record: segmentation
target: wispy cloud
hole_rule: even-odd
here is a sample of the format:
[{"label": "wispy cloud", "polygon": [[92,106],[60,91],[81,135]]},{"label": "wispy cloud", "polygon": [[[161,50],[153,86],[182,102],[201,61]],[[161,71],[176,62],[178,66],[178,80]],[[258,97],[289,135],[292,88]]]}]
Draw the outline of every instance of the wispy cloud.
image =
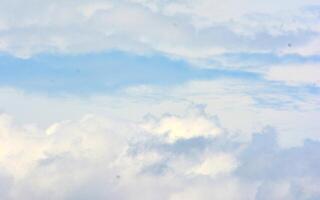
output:
[{"label": "wispy cloud", "polygon": [[282,81],[288,84],[295,85],[312,85],[319,86],[320,84],[320,80],[319,76],[320,72],[320,65],[316,63],[315,64],[311,63],[303,63],[305,64],[295,65],[294,64],[282,66],[277,66],[271,67],[267,73],[266,74],[266,78],[270,80],[278,81]]}]

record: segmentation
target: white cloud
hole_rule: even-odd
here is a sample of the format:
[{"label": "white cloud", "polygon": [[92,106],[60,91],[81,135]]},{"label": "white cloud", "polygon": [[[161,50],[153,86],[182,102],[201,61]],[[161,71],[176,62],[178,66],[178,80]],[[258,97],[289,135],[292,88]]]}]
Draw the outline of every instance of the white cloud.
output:
[{"label": "white cloud", "polygon": [[165,115],[159,119],[150,117],[148,121],[142,125],[148,131],[156,134],[163,135],[167,136],[169,141],[174,142],[180,139],[189,139],[195,137],[216,137],[222,133],[221,129],[215,121],[215,119],[208,116],[206,114],[201,108],[194,107],[190,108],[185,116]]},{"label": "white cloud", "polygon": [[318,172],[319,158],[319,141],[306,141],[304,145],[294,148],[282,149],[278,147],[276,133],[269,128],[256,135],[247,143],[240,144],[236,138],[229,135],[221,135],[215,138],[208,138],[196,135],[192,137],[173,142],[163,140],[162,136],[148,132],[138,124],[117,119],[88,115],[79,120],[72,120],[54,123],[51,127],[51,135],[45,134],[46,128],[41,128],[35,125],[16,123],[10,116],[2,114],[0,118],[0,179],[1,199],[15,200],[24,199],[28,200],[47,199],[120,199],[127,200],[140,198],[157,199],[210,199],[214,198],[227,200],[240,199],[265,199],[266,195],[272,200],[280,198],[301,197],[300,199],[317,198],[320,194],[318,185],[320,176]]},{"label": "white cloud", "polygon": [[206,158],[200,165],[196,166],[193,170],[193,172],[201,175],[205,175],[214,177],[214,176],[222,174],[227,174],[233,171],[237,166],[237,162],[235,158],[232,155],[224,153],[216,153],[218,154],[211,155]]},{"label": "white cloud", "polygon": [[94,2],[92,3],[88,3],[81,6],[79,6],[79,11],[86,17],[90,17],[96,13],[96,12],[103,11],[107,11],[113,8],[111,2]]},{"label": "white cloud", "polygon": [[320,86],[320,80],[319,76],[320,72],[320,65],[316,63],[306,63],[298,65],[292,64],[291,64],[283,66],[274,66],[269,69],[266,73],[266,79],[277,81],[282,81],[288,84],[295,85],[313,85]]},{"label": "white cloud", "polygon": [[[50,97],[36,93],[30,94],[14,89],[0,89],[0,111],[16,116],[19,122],[37,123],[42,127],[51,125],[58,121],[78,120],[80,116],[92,113],[104,116],[115,116],[129,120],[138,121],[149,113],[158,121],[150,121],[148,129],[157,135],[168,136],[167,139],[172,141],[197,136],[218,137],[221,132],[220,121],[228,131],[238,132],[243,140],[250,140],[252,130],[257,131],[267,125],[271,125],[278,129],[280,133],[279,139],[282,146],[294,146],[301,143],[308,138],[319,139],[319,124],[317,120],[319,116],[319,95],[317,91],[313,91],[300,85],[288,86],[272,82],[238,79],[230,79],[222,78],[209,81],[191,81],[175,86],[140,86],[127,88],[111,95],[94,95],[89,97],[69,96]],[[202,115],[196,112],[188,112],[187,109],[193,104],[205,105],[209,115]],[[188,135],[180,136],[181,130],[188,131]],[[215,114],[219,116],[219,121],[210,115]],[[197,126],[196,120],[203,125],[202,127]],[[190,132],[197,129],[197,133]]]},{"label": "white cloud", "polygon": [[138,53],[148,53],[156,52],[171,56],[184,58],[188,60],[196,60],[200,59],[209,60],[215,55],[237,52],[286,52],[288,42],[292,43],[296,47],[302,47],[319,36],[319,30],[315,29],[313,24],[317,22],[317,16],[315,10],[306,8],[319,5],[318,1],[284,1],[278,2],[272,1],[264,2],[252,0],[237,1],[233,0],[223,1],[194,0],[186,1],[139,1],[135,0],[127,1],[102,1],[98,0],[92,1],[39,1],[35,0],[26,2],[19,0],[11,1],[1,0],[0,21],[0,50],[21,57],[29,57],[35,54],[51,52],[66,53],[87,53],[118,49]]},{"label": "white cloud", "polygon": [[[234,200],[320,199],[319,142],[305,139],[319,139],[319,94],[310,92],[300,85],[311,84],[319,85],[319,68],[317,64],[277,66],[266,72],[266,79],[287,82],[286,86],[261,81],[238,79],[218,79],[210,81],[191,81],[177,86],[163,87],[141,86],[128,88],[111,96],[77,97],[73,96],[49,97],[37,94],[29,94],[13,89],[0,89],[0,111],[19,117],[16,121],[6,114],[0,114],[0,199],[8,200],[73,199],[126,199],[179,200],[215,199]],[[320,29],[313,27],[319,16],[313,10],[306,7],[319,1],[271,1],[265,2],[249,0],[239,1],[231,0],[223,1],[194,0],[180,1],[147,1],[143,0],[119,1],[42,1],[0,0],[0,50],[21,57],[28,57],[38,53],[85,53],[117,49],[139,53],[159,52],[166,55],[181,57],[190,60],[210,60],[213,55],[237,52],[248,52],[297,53],[303,55],[315,55],[319,52],[317,44]],[[277,128],[279,133],[267,128],[260,133],[251,135],[253,131],[260,131],[267,123]],[[190,109],[195,103],[206,105],[208,114],[202,108]],[[279,147],[278,138],[281,144],[289,144],[286,149]],[[152,113],[141,121],[141,116]]]},{"label": "white cloud", "polygon": [[290,183],[285,181],[280,181],[278,182],[266,183],[259,191],[258,195],[257,193],[257,199],[259,200],[261,200],[266,199],[264,200],[271,199],[289,199],[287,200],[293,199],[295,198],[293,194],[291,194],[290,189]]},{"label": "white cloud", "polygon": [[218,180],[215,182],[198,182],[194,184],[187,185],[184,191],[178,192],[171,196],[170,200],[178,200],[182,199],[189,200],[196,200],[200,199],[207,200],[213,199],[234,200],[234,199],[241,200],[254,200],[255,184],[247,184],[240,181],[236,179],[231,178],[227,179]]}]

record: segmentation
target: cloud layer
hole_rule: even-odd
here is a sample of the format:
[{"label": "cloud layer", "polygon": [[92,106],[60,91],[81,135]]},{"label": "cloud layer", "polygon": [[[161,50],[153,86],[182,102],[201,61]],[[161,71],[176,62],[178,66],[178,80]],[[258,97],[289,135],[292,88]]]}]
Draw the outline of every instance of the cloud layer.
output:
[{"label": "cloud layer", "polygon": [[281,54],[286,53],[295,53],[303,55],[316,55],[319,51],[317,44],[319,39],[319,18],[317,14],[319,9],[319,2],[315,0],[297,1],[273,1],[263,2],[255,0],[247,0],[239,1],[231,0],[225,1],[195,0],[181,1],[177,0],[167,1],[150,1],[136,0],[104,1],[100,0],[88,1],[44,1],[32,0],[27,3],[20,0],[11,1],[1,0],[0,14],[0,50],[21,57],[29,57],[35,54],[52,52],[59,53],[82,53],[106,51],[115,49],[137,53],[146,53],[159,52],[166,55],[185,58],[189,60],[210,60],[212,56],[229,53],[253,52],[254,53],[269,52]]},{"label": "cloud layer", "polygon": [[[198,128],[191,127],[188,121],[189,116],[180,116],[181,125],[185,125],[185,132],[198,130],[197,134],[189,137],[178,137],[173,141],[167,140],[171,133],[167,135],[160,135],[144,128],[148,120],[144,120],[143,126],[129,121],[118,120],[91,115],[86,116],[77,121],[66,121],[53,124],[45,130],[33,125],[18,125],[9,115],[2,114],[0,118],[0,144],[1,148],[0,161],[0,181],[1,199],[11,200],[26,199],[133,199],[168,199],[172,200],[183,199],[189,200],[217,198],[227,200],[241,199],[245,200],[310,199],[316,199],[320,197],[319,150],[319,142],[310,140],[306,141],[302,146],[286,149],[280,148],[277,143],[277,132],[271,128],[266,128],[260,132],[255,134],[249,142],[243,143],[238,141],[237,136],[220,127],[221,134],[217,136],[207,136],[206,131],[207,123],[198,123]],[[211,126],[217,126],[215,120],[210,121],[207,114],[195,107],[192,112],[195,121],[207,119]],[[171,123],[167,115],[155,120],[163,126],[170,127]]]}]

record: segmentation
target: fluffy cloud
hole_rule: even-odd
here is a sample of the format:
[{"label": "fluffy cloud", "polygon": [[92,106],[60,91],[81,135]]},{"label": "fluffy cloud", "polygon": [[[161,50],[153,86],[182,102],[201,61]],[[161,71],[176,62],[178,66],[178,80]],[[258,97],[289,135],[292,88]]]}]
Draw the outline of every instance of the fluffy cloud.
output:
[{"label": "fluffy cloud", "polygon": [[[277,134],[273,129],[268,128],[254,135],[251,141],[247,143],[239,143],[234,134],[230,134],[226,131],[215,137],[207,137],[198,134],[191,136],[186,129],[187,138],[182,137],[174,141],[167,141],[163,136],[151,132],[139,124],[117,119],[88,115],[77,121],[72,120],[56,123],[46,129],[41,128],[34,125],[19,125],[9,116],[2,114],[0,118],[0,181],[1,199],[11,200],[22,199],[130,199],[144,198],[151,199],[185,199],[189,200],[218,198],[227,200],[244,199],[316,199],[320,197],[319,185],[320,181],[319,166],[319,142],[308,140],[302,146],[286,149],[280,148],[277,142]],[[188,127],[188,115],[180,118]],[[203,112],[198,117],[208,117],[207,113]],[[208,126],[199,122],[199,126]],[[159,118],[159,123],[166,123]]]},{"label": "fluffy cloud", "polygon": [[184,116],[165,115],[159,119],[155,118],[151,116],[148,118],[147,122],[143,125],[145,129],[152,133],[163,135],[167,135],[169,141],[174,142],[180,139],[189,139],[195,137],[214,137],[221,134],[221,129],[215,121],[215,119],[208,116],[204,112],[203,108],[199,108],[190,108],[186,115]]},{"label": "fluffy cloud", "polygon": [[[247,179],[264,182],[259,187],[256,195],[256,199],[304,199],[315,199],[319,198],[320,190],[314,188],[319,186],[319,173],[311,169],[319,165],[317,152],[320,146],[318,141],[306,140],[303,146],[294,148],[284,149],[279,148],[276,138],[276,132],[271,129],[265,129],[262,134],[258,134],[253,137],[251,144],[247,146],[246,150],[241,154],[243,165],[238,168],[238,174]],[[312,193],[305,192],[307,191]]]},{"label": "fluffy cloud", "polygon": [[70,53],[80,53],[95,52],[116,49],[138,53],[159,52],[166,55],[185,58],[189,60],[205,59],[209,61],[212,56],[225,53],[240,52],[265,52],[282,53],[286,52],[299,53],[299,51],[288,50],[288,43],[300,49],[319,38],[319,30],[314,28],[318,22],[317,7],[319,1],[284,1],[278,2],[272,1],[264,2],[253,0],[237,1],[233,0],[223,1],[194,0],[186,1],[144,1],[136,0],[124,1],[98,1],[42,1],[34,0],[26,2],[17,0],[13,1],[1,0],[0,15],[0,50],[22,57],[26,57],[45,52]]},{"label": "fluffy cloud", "polygon": [[228,173],[229,173],[238,166],[237,165],[235,158],[231,155],[223,153],[221,153],[214,155],[210,156],[199,165],[194,168],[194,172],[198,174],[210,176],[215,176],[219,174]]}]

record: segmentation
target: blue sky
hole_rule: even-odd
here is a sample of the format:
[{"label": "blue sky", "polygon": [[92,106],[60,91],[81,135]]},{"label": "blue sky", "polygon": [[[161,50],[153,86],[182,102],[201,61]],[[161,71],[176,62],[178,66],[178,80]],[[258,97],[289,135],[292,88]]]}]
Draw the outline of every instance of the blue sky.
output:
[{"label": "blue sky", "polygon": [[320,140],[320,16],[320,2],[316,0],[283,0],[279,1],[237,0],[83,0],[79,1],[41,0],[0,0],[0,200],[41,200],[45,199],[80,200],[94,199],[207,200],[211,199],[232,200],[320,200]]},{"label": "blue sky", "polygon": [[259,79],[259,74],[244,71],[197,67],[181,59],[173,59],[159,55],[152,55],[146,56],[131,54],[123,52],[107,52],[103,53],[78,55],[40,55],[27,59],[21,59],[6,55],[2,55],[1,60],[1,74],[3,75],[0,80],[2,85],[13,86],[25,90],[48,93],[61,93],[68,92],[83,95],[95,93],[109,92],[133,85],[158,85],[165,86],[180,84],[187,81],[195,79],[202,80],[214,79],[224,77],[251,79]]}]

